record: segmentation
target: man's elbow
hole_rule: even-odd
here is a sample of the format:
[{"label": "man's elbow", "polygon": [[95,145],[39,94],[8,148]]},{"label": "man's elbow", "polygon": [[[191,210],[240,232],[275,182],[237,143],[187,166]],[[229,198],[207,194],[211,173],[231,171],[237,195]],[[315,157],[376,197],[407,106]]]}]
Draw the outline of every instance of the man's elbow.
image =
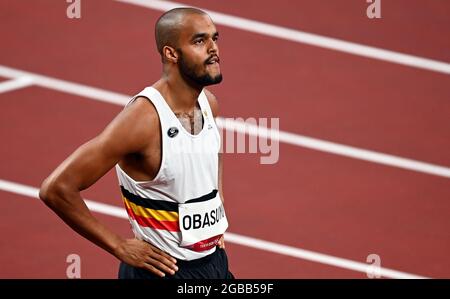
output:
[{"label": "man's elbow", "polygon": [[39,197],[47,206],[52,207],[57,203],[59,196],[63,189],[62,184],[50,179],[51,178],[48,178],[43,181],[39,190]]},{"label": "man's elbow", "polygon": [[51,195],[51,192],[52,194],[49,182],[49,180],[47,177],[42,183],[39,190],[39,197],[47,206],[50,201]]}]

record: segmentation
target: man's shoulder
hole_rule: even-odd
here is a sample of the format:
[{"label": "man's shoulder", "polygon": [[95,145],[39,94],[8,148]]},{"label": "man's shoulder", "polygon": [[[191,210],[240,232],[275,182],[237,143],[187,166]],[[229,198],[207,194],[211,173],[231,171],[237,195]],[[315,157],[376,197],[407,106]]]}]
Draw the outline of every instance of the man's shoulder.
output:
[{"label": "man's shoulder", "polygon": [[141,95],[139,96],[138,96],[130,103],[125,107],[123,113],[125,113],[135,116],[133,117],[144,118],[156,118],[157,121],[158,115],[157,111],[153,103],[146,97]]},{"label": "man's shoulder", "polygon": [[155,107],[146,97],[142,96],[138,96],[122,110],[119,114],[116,119],[119,125],[125,129],[129,130],[130,134],[145,134],[144,136],[152,135],[159,127],[159,117]]},{"label": "man's shoulder", "polygon": [[215,95],[210,91],[205,88],[204,91],[205,94],[207,98],[212,112],[214,117],[217,117],[219,113],[219,104],[217,99]]}]

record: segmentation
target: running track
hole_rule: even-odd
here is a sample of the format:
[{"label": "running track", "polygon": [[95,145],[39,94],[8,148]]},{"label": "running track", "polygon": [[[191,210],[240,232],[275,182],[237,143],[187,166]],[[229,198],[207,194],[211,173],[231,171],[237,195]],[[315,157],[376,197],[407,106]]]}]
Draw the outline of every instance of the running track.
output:
[{"label": "running track", "polygon": [[[230,27],[219,24],[222,67],[225,79],[222,85],[213,88],[221,104],[221,114],[225,117],[279,117],[281,131],[430,164],[441,172],[436,174],[374,162],[284,142],[280,143],[280,161],[273,165],[259,165],[259,154],[225,154],[225,198],[231,225],[227,246],[232,270],[239,278],[366,278],[364,270],[350,270],[352,261],[363,267],[369,254],[379,254],[383,268],[413,275],[438,278],[450,276],[450,187],[449,180],[450,154],[450,78],[448,73],[385,61]],[[2,0],[0,4],[2,45],[0,53],[0,74],[0,98],[2,103],[0,135],[4,141],[0,149],[0,183],[13,182],[36,188],[49,173],[79,145],[99,133],[122,108],[118,105],[105,102],[115,97],[91,91],[81,97],[79,89],[60,91],[54,80],[43,88],[43,78],[53,78],[110,91],[123,100],[159,78],[160,62],[153,45],[152,26],[161,12],[155,9],[114,1],[82,1],[82,17],[79,21],[66,18],[67,2],[44,0],[25,2]],[[448,67],[450,58],[450,19],[450,4],[444,1],[383,1],[381,20],[369,20],[365,15],[366,1],[296,1],[295,8],[292,1],[195,1],[184,3],[239,17],[441,62]],[[1,184],[1,205],[0,278],[65,278],[68,254],[75,253],[82,258],[82,278],[114,278],[119,262],[69,229],[41,203],[16,187],[10,190]],[[110,172],[82,196],[95,201],[121,207],[119,191],[114,173]],[[104,223],[125,236],[132,236],[127,221],[119,217],[95,213]],[[13,70],[29,71],[34,82],[23,80],[14,88],[1,92],[7,81],[19,77]],[[327,257],[337,257],[343,264],[339,266],[328,262]],[[262,244],[254,240],[243,240],[242,235],[271,242]],[[311,251],[320,262],[306,258]]]}]

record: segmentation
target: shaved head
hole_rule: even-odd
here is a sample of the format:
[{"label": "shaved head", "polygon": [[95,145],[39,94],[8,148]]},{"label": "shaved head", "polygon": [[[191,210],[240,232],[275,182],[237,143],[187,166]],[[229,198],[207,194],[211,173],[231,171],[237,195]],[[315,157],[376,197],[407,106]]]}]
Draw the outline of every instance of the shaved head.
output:
[{"label": "shaved head", "polygon": [[175,8],[164,13],[157,21],[155,27],[155,38],[157,49],[161,56],[161,60],[163,65],[163,71],[166,76],[173,78],[177,77],[192,86],[201,87],[219,83],[222,79],[220,68],[219,48],[217,43],[219,34],[211,18],[204,11],[194,8]]},{"label": "shaved head", "polygon": [[177,44],[180,32],[182,29],[183,21],[186,16],[195,14],[206,15],[206,13],[201,10],[194,8],[186,8],[176,8],[168,11],[163,14],[157,21],[155,27],[155,38],[158,51],[163,56],[163,50],[164,46],[169,46],[177,49]]}]

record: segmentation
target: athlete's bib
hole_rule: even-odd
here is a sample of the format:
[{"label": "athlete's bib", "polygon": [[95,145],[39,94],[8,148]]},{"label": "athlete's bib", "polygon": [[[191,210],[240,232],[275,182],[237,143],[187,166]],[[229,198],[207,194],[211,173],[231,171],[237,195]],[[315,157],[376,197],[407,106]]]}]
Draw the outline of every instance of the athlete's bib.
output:
[{"label": "athlete's bib", "polygon": [[226,230],[228,226],[227,218],[226,217],[224,207],[220,198],[219,193],[218,192],[214,198],[206,201],[190,203],[179,204],[179,225],[181,233],[181,242],[180,246],[196,251],[204,251],[216,246],[220,238]]}]

